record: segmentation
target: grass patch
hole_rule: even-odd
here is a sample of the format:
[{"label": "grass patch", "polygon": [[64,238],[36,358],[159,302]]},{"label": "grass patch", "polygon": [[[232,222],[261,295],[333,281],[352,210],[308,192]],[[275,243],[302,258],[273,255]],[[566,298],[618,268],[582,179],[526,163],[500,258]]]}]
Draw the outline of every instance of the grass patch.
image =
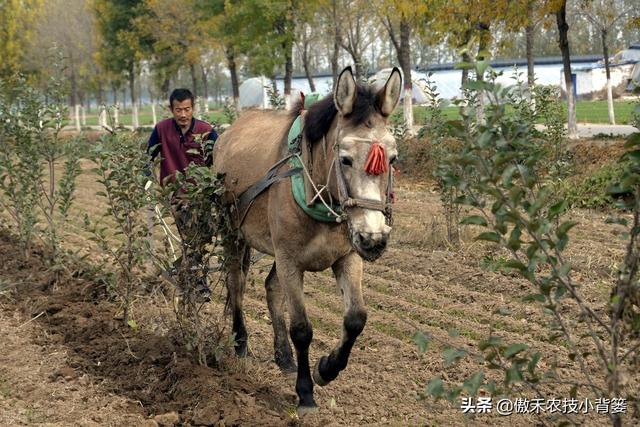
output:
[{"label": "grass patch", "polygon": [[611,161],[601,166],[587,176],[580,176],[572,177],[559,183],[557,189],[557,198],[566,200],[569,206],[575,208],[579,208],[600,209],[608,207],[614,207],[616,203],[616,199],[607,191],[609,187],[619,183],[626,167],[624,163]]},{"label": "grass patch", "polygon": [[29,407],[27,407],[24,413],[24,415],[29,423],[34,424],[41,424],[46,422],[47,418],[45,414],[41,411],[35,408]]},{"label": "grass patch", "polygon": [[374,320],[370,322],[373,328],[377,331],[383,334],[397,339],[401,341],[408,342],[410,338],[410,334],[406,333],[402,330],[391,324],[389,324]]},{"label": "grass patch", "polygon": [[[209,113],[203,115],[203,119],[211,123],[224,124],[228,123],[228,120],[222,110],[210,110]],[[153,118],[150,107],[146,106],[138,113],[140,127],[141,126],[148,126],[150,127],[154,125]],[[124,112],[120,111],[118,118],[119,124],[131,126],[133,121],[131,112]],[[95,108],[91,112],[86,114],[86,126],[98,126],[98,114]],[[171,116],[168,111],[158,108],[156,111],[156,117],[158,121]],[[70,119],[66,125],[73,125],[74,121]]]},{"label": "grass patch", "polygon": [[[601,100],[593,101],[578,101],[576,105],[576,116],[578,122],[591,123],[609,123],[607,101]],[[617,124],[629,124],[632,112],[637,102],[631,101],[614,101],[614,111]],[[415,106],[413,110],[414,112],[414,124],[421,125],[425,122],[427,114],[427,108],[422,106]],[[455,106],[448,106],[443,109],[443,115],[446,120],[460,120],[459,108]],[[403,111],[399,107],[393,115],[391,119],[393,123],[401,123],[403,119]],[[512,106],[507,106],[506,111],[508,117],[513,111]]]},{"label": "grass patch", "polygon": [[340,332],[338,328],[334,323],[330,322],[318,317],[313,316],[309,316],[310,321],[313,329],[316,329],[322,331],[328,335],[333,334],[337,334]]},{"label": "grass patch", "polygon": [[9,399],[12,395],[12,391],[9,384],[5,378],[0,377],[0,396],[1,396],[5,399]]}]

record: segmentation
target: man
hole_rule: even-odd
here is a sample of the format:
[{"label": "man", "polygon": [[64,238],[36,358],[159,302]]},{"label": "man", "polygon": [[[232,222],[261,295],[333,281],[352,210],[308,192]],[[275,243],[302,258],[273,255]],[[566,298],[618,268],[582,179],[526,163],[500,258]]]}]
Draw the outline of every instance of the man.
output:
[{"label": "man", "polygon": [[[175,89],[171,94],[169,100],[173,117],[163,120],[156,124],[148,142],[147,152],[151,154],[152,161],[159,154],[161,155],[160,172],[160,181],[162,185],[169,181],[173,181],[177,172],[183,173],[191,163],[198,165],[210,166],[212,162],[211,156],[205,154],[200,141],[210,140],[214,141],[219,137],[210,124],[193,118],[194,96],[188,89]],[[177,267],[184,261],[188,262],[187,268],[199,271],[194,290],[199,301],[210,301],[210,293],[207,283],[207,266],[201,265],[202,254],[187,250],[189,246],[198,246],[194,239],[208,238],[212,236],[204,236],[193,229],[194,224],[188,222],[189,214],[188,209],[178,201],[176,208],[177,213],[176,224],[186,242],[187,249],[181,258],[173,265]]]}]

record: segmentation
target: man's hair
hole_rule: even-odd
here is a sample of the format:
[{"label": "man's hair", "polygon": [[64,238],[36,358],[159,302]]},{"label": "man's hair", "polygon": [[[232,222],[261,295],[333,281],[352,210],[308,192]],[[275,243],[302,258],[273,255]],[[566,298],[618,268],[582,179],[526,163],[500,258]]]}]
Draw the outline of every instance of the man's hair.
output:
[{"label": "man's hair", "polygon": [[173,101],[175,100],[179,102],[186,101],[184,100],[190,99],[193,108],[194,104],[194,96],[192,92],[188,89],[184,88],[176,88],[171,94],[169,99],[170,103],[170,108],[173,109]]}]

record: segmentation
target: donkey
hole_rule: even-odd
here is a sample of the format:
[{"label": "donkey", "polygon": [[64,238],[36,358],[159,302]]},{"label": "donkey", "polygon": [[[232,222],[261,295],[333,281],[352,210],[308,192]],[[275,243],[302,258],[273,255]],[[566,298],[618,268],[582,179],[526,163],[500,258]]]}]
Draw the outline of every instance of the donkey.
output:
[{"label": "donkey", "polygon": [[[317,221],[303,211],[293,198],[291,179],[283,179],[273,184],[255,198],[245,215],[238,215],[239,239],[224,248],[231,256],[225,264],[226,283],[237,356],[245,356],[247,352],[247,333],[243,311],[243,297],[252,248],[273,256],[275,261],[266,279],[266,297],[274,331],[275,362],[284,373],[297,373],[296,390],[299,399],[298,413],[302,415],[317,408],[313,395],[313,383],[323,386],[335,379],[346,366],[355,341],[364,328],[367,316],[362,293],[363,260],[374,261],[384,252],[391,229],[390,201],[393,164],[397,155],[396,141],[388,129],[388,118],[398,104],[402,79],[398,69],[394,68],[384,86],[379,90],[356,83],[351,68],[347,67],[340,74],[333,93],[310,107],[306,113],[303,136],[311,146],[312,166],[308,172],[313,183],[327,183],[319,197],[341,201],[340,212],[333,222]],[[293,120],[292,115],[281,112],[247,111],[222,134],[215,146],[213,167],[216,172],[225,174],[225,184],[232,196],[237,197],[262,178],[269,168],[287,156],[287,134]],[[304,271],[320,271],[332,267],[344,303],[343,333],[339,345],[328,355],[321,357],[311,374],[309,360],[309,347],[312,340],[312,326],[306,313],[303,291]],[[297,365],[294,359],[288,335],[296,351]],[[285,308],[289,314],[289,328],[285,322]],[[372,168],[371,162],[379,164]]]}]

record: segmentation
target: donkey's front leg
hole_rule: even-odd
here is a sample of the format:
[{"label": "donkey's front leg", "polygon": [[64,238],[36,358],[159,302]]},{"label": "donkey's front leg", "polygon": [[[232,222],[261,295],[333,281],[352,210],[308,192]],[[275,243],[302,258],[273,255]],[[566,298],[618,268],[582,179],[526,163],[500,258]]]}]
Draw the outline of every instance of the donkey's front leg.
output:
[{"label": "donkey's front leg", "polygon": [[297,365],[296,392],[299,398],[298,410],[299,416],[314,410],[318,407],[313,398],[313,383],[310,370],[309,359],[309,348],[313,337],[312,326],[307,316],[304,303],[303,288],[303,271],[293,264],[287,255],[280,256],[276,252],[276,270],[279,283],[283,286],[287,294],[287,300],[290,319],[289,331],[291,339],[296,351]]},{"label": "donkey's front leg", "polygon": [[353,252],[339,260],[332,266],[339,287],[343,295],[345,310],[343,325],[343,334],[341,342],[328,356],[321,357],[314,368],[313,377],[316,384],[323,386],[334,380],[342,370],[346,368],[349,356],[356,339],[364,328],[367,316],[363,301],[361,284],[363,271],[363,262],[359,255]]}]

